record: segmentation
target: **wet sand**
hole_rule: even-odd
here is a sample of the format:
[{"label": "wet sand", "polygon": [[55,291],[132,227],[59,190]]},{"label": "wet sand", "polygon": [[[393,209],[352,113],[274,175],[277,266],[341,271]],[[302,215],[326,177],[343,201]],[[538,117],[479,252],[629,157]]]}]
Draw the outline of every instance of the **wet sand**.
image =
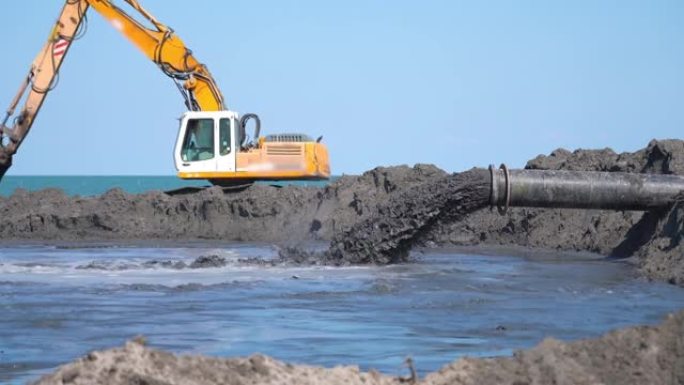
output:
[{"label": "wet sand", "polygon": [[481,359],[469,358],[458,360],[421,379],[409,372],[405,377],[391,377],[375,372],[362,372],[356,367],[339,367],[328,369],[303,365],[290,365],[262,355],[255,355],[248,358],[225,359],[196,356],[179,356],[145,347],[144,340],[127,343],[124,347],[91,353],[73,363],[66,365],[35,383],[36,385],[93,384],[123,385],[136,384],[182,385],[243,384],[392,384],[412,383],[429,385],[464,384],[482,385],[493,384],[654,384],[684,384],[684,312],[669,316],[657,327],[635,327],[613,332],[598,339],[566,343],[548,338],[532,349],[516,352],[513,357]]},{"label": "wet sand", "polygon": [[[438,192],[440,184],[452,177],[431,165],[419,165],[412,168],[404,166],[373,169],[360,176],[345,176],[324,188],[254,186],[242,192],[224,195],[218,188],[187,196],[170,196],[159,191],[136,195],[114,190],[97,197],[70,197],[55,189],[33,192],[19,191],[7,198],[0,198],[0,240],[52,242],[93,241],[207,240],[268,242],[291,246],[310,241],[333,241],[333,250],[352,250],[352,244],[364,248],[379,242],[387,232],[410,232],[411,246],[475,245],[513,245],[532,248],[594,252],[615,258],[637,257],[640,262],[640,272],[648,277],[684,286],[684,253],[680,244],[681,224],[678,219],[682,208],[657,213],[548,209],[512,209],[504,217],[485,208],[466,216],[435,215],[426,196],[414,193],[423,189],[436,196],[446,196],[447,191]],[[539,156],[528,163],[527,168],[684,174],[684,142],[676,140],[652,141],[646,148],[632,153],[617,154],[610,150],[556,150],[548,156]],[[336,253],[337,263],[392,262],[398,258],[375,252],[377,258],[358,258],[359,253]],[[366,241],[348,239],[351,231],[359,231],[360,226],[371,228],[385,226],[377,236],[366,230]],[[398,254],[400,259],[408,245],[402,244]]]}]

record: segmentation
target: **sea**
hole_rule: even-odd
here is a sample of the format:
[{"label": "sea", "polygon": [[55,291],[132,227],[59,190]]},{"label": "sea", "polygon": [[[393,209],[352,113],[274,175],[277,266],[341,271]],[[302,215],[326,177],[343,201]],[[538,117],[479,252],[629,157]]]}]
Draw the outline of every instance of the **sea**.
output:
[{"label": "sea", "polygon": [[[668,313],[684,308],[684,290],[671,285],[639,279],[627,262],[589,254],[478,248],[456,248],[413,250],[413,262],[389,266],[309,267],[245,262],[256,258],[270,261],[278,254],[278,244],[203,242],[171,242],[119,243],[110,241],[82,243],[0,242],[0,384],[25,384],[91,351],[119,346],[137,336],[144,336],[151,347],[183,354],[202,354],[223,357],[245,356],[261,352],[287,362],[324,366],[357,365],[363,370],[374,369],[390,375],[409,375],[406,359],[410,356],[421,376],[463,356],[482,357],[510,355],[517,349],[529,348],[550,336],[567,341],[596,337],[610,330],[638,324],[658,324]],[[178,188],[180,182],[170,177],[9,177],[0,184],[8,195],[14,188],[37,189],[47,187],[63,188],[68,194],[93,195],[117,186],[131,192]],[[224,260],[224,264],[193,268],[193,262],[207,255]],[[311,248],[323,248],[326,244],[310,244]]]},{"label": "sea", "polygon": [[[55,188],[63,190],[68,195],[91,196],[101,194],[111,189],[118,188],[130,193],[140,193],[152,190],[168,191],[185,187],[200,187],[211,185],[205,180],[183,180],[174,175],[166,176],[132,176],[128,175],[124,176],[17,176],[9,175],[2,178],[0,182],[0,196],[8,196],[12,194],[18,189],[33,191],[49,188]],[[340,176],[332,176],[329,181],[299,181],[265,182],[259,183],[282,186],[287,185],[322,187],[336,180]]]}]

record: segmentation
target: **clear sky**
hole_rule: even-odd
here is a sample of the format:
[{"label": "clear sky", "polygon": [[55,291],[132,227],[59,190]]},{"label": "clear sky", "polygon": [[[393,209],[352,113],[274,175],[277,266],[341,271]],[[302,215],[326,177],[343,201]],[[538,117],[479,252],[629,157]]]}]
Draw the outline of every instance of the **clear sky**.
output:
[{"label": "clear sky", "polygon": [[[332,1],[310,0],[140,0],[156,17],[173,28],[217,78],[231,110],[259,113],[265,133],[302,132],[323,137],[330,149],[333,174],[358,173],[379,165],[434,163],[450,172],[502,161],[519,168],[530,158],[557,148],[612,148],[618,151],[637,150],[653,138],[683,138],[684,130],[684,1],[582,0],[555,1],[361,0]],[[50,94],[29,136],[16,158],[10,174],[145,174],[168,175],[175,173],[172,157],[178,118],[185,108],[172,82],[97,14],[90,11],[87,35],[73,47],[62,68],[59,87]],[[0,107],[4,108],[10,101],[63,4],[63,0],[24,0],[3,2],[0,29],[3,41],[0,69]]]}]

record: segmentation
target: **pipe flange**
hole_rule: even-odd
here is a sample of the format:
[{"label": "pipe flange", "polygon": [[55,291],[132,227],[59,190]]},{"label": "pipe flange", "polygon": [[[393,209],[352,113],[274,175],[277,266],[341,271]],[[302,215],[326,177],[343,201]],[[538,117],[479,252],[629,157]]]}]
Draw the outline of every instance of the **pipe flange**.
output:
[{"label": "pipe flange", "polygon": [[504,215],[506,214],[509,208],[510,204],[511,190],[510,177],[510,173],[508,167],[502,163],[499,168],[503,171],[505,180],[504,197],[503,203],[504,201],[503,208],[501,205],[497,205],[497,207],[499,214]]},{"label": "pipe flange", "polygon": [[494,209],[497,205],[498,197],[498,193],[497,170],[494,164],[490,164],[488,167],[490,174],[490,211]]}]

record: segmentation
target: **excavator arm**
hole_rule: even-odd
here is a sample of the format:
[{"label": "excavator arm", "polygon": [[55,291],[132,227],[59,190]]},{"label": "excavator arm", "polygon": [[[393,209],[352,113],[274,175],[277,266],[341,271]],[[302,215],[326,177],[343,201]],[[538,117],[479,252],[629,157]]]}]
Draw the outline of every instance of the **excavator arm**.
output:
[{"label": "excavator arm", "polygon": [[144,18],[153,25],[155,29],[149,29],[108,0],[85,0],[88,4],[110,22],[112,26],[124,35],[164,72],[176,82],[184,97],[187,109],[193,111],[215,111],[226,110],[223,97],[214,79],[207,68],[197,60],[179,37],[175,35],[173,30],[161,23],[142,7],[137,0],[124,0]]},{"label": "excavator arm", "polygon": [[[67,0],[45,44],[31,65],[28,73],[6,112],[4,119],[0,123],[0,177],[1,179],[12,164],[12,158],[27,135],[48,93],[56,84],[60,67],[73,42],[79,38],[85,28],[87,10],[91,7],[105,18],[137,47],[167,75],[174,80],[184,99],[187,109],[193,111],[215,111],[226,110],[223,97],[214,79],[206,67],[197,60],[179,37],[175,35],[172,29],[158,21],[135,0],[124,0],[144,19],[151,24],[152,29],[145,26],[109,0]],[[23,102],[21,110],[16,114],[16,108]]]}]

